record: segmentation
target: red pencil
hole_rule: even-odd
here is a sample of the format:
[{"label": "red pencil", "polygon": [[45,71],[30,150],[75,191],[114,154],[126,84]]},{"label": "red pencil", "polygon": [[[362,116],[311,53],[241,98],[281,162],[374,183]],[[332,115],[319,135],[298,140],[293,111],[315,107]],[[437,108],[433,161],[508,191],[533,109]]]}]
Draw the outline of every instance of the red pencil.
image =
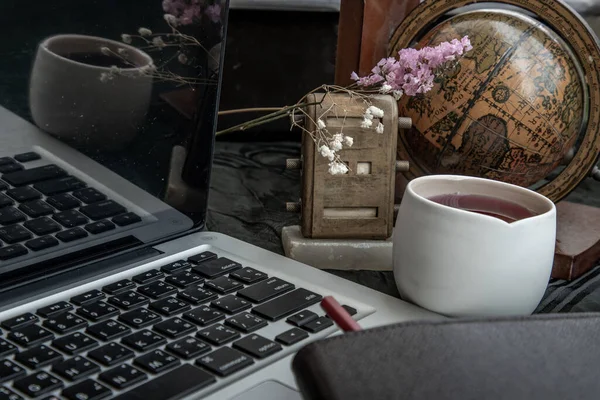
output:
[{"label": "red pencil", "polygon": [[345,332],[352,331],[359,331],[362,329],[360,326],[344,308],[331,296],[325,296],[321,302],[322,307],[330,318]]}]

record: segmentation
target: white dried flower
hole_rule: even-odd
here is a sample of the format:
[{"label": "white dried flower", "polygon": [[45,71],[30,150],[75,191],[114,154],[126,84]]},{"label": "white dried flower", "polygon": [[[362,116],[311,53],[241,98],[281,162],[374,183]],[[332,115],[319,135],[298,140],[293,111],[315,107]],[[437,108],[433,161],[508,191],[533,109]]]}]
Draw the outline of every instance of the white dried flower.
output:
[{"label": "white dried flower", "polygon": [[114,75],[120,72],[119,68],[115,65],[112,65],[110,68],[110,74],[113,75]]},{"label": "white dried flower", "polygon": [[384,133],[384,125],[380,122],[375,129],[377,133],[382,134]]},{"label": "white dried flower", "polygon": [[154,46],[158,47],[159,48],[163,48],[167,45],[166,44],[162,38],[163,37],[158,36],[154,38],[153,38],[152,42]]},{"label": "white dried flower", "polygon": [[328,158],[332,162],[335,157],[335,152],[327,146],[326,145],[322,145],[319,149],[320,154],[324,157]]},{"label": "white dried flower", "polygon": [[178,18],[171,14],[165,14],[163,17],[166,22],[170,25],[173,26],[177,26],[178,24]]},{"label": "white dried flower", "polygon": [[390,92],[391,90],[392,92],[392,86],[387,83],[385,83],[381,86],[380,90],[380,94],[381,93],[385,94]]},{"label": "white dried flower", "polygon": [[373,115],[374,117],[379,118],[383,118],[384,114],[384,111],[381,109],[375,106],[371,106],[367,109],[367,113],[369,113]]},{"label": "white dried flower", "polygon": [[348,168],[344,163],[338,162],[333,162],[329,164],[329,173],[333,175],[336,175],[345,174],[348,172]]},{"label": "white dried flower", "polygon": [[345,136],[344,139],[344,144],[349,147],[351,147],[353,144],[353,138],[348,136]]},{"label": "white dried flower", "polygon": [[364,118],[362,122],[361,123],[361,128],[370,128],[372,126],[373,122],[371,119]]},{"label": "white dried flower", "polygon": [[399,101],[403,94],[403,91],[401,90],[396,90],[391,93],[396,101]]},{"label": "white dried flower", "polygon": [[142,27],[141,26],[138,30],[138,33],[142,36],[147,37],[152,35],[152,31],[150,29]]},{"label": "white dried flower", "polygon": [[317,128],[318,130],[322,130],[326,128],[326,125],[324,121],[320,118],[317,121]]},{"label": "white dried flower", "polygon": [[367,110],[364,115],[363,117],[366,119],[371,120],[373,119],[373,116],[369,110]]},{"label": "white dried flower", "polygon": [[183,64],[187,64],[189,60],[188,61],[188,57],[183,53],[180,53],[177,58],[180,63]]},{"label": "white dried flower", "polygon": [[117,53],[122,56],[126,56],[128,54],[127,49],[123,48],[119,48],[118,50],[117,48]]},{"label": "white dried flower", "polygon": [[342,150],[343,144],[343,135],[341,134],[335,134],[330,142],[330,147],[334,152]]},{"label": "white dried flower", "polygon": [[111,50],[107,47],[104,46],[100,48],[100,52],[104,55],[108,55],[107,56],[111,55]]},{"label": "white dried flower", "polygon": [[122,41],[127,44],[131,44],[132,43],[132,39],[131,35],[127,34],[122,34],[121,37]]},{"label": "white dried flower", "polygon": [[104,72],[100,74],[100,78],[99,79],[102,83],[106,83],[111,80],[113,79],[112,75],[106,72]]}]

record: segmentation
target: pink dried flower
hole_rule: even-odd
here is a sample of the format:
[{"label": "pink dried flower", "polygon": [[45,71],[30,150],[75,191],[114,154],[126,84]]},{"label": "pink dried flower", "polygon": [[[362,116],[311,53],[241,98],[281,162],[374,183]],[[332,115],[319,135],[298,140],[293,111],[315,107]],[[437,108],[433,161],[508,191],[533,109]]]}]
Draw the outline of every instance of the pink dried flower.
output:
[{"label": "pink dried flower", "polygon": [[219,4],[213,4],[215,5],[208,6],[205,11],[205,13],[210,20],[214,23],[216,23],[220,21],[221,15],[221,8]]},{"label": "pink dried flower", "polygon": [[368,76],[362,77],[353,72],[351,78],[360,86],[366,87],[381,84],[381,90],[386,93],[392,91],[398,94],[397,98],[403,93],[410,96],[425,93],[432,89],[436,72],[444,67],[446,63],[455,60],[466,52],[473,49],[468,36],[464,36],[461,40],[455,39],[449,42],[443,42],[434,47],[425,47],[419,50],[412,48],[403,49],[398,52],[398,59],[392,58],[385,58],[379,61]]}]

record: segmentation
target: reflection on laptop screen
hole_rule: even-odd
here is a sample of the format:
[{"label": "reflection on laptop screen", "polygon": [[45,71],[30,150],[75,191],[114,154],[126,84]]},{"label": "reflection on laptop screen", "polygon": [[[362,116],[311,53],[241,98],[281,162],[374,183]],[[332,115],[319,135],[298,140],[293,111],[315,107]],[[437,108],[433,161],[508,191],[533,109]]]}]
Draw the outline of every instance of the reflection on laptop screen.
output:
[{"label": "reflection on laptop screen", "polygon": [[228,6],[227,0],[148,0],[38,1],[4,0],[0,5],[0,21],[4,33],[0,39],[0,218],[0,276],[10,276],[34,267],[38,270],[58,268],[133,247],[164,240],[204,225],[218,103]]}]

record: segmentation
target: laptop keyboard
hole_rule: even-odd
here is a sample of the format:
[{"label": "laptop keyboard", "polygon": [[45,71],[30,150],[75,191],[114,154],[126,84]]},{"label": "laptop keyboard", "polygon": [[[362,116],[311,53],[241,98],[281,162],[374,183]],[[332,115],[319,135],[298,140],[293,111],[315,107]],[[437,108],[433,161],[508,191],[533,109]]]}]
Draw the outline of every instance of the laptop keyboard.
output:
[{"label": "laptop keyboard", "polygon": [[[102,399],[114,396],[121,400],[146,398],[179,399],[198,390],[223,385],[223,379],[235,375],[259,362],[278,359],[294,351],[290,346],[318,337],[319,333],[335,325],[329,318],[306,309],[320,302],[323,296],[208,251],[85,292],[1,322],[4,331],[0,337],[0,400],[29,398]],[[345,305],[350,314],[355,315],[357,310]]]},{"label": "laptop keyboard", "polygon": [[140,222],[141,218],[96,189],[88,186],[85,182],[68,174],[65,170],[53,164],[27,168],[25,163],[42,159],[38,153],[29,152],[9,157],[0,157],[0,226],[0,261],[5,261],[57,246],[61,243],[69,243],[95,235]]}]

